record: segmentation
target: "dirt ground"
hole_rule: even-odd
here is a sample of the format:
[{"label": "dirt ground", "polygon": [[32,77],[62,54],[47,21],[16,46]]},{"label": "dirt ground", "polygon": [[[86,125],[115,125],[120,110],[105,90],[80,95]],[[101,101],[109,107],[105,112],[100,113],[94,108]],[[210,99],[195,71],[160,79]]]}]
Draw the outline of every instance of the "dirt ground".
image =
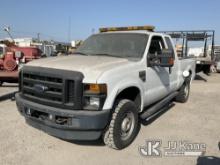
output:
[{"label": "dirt ground", "polygon": [[[220,152],[218,147],[218,143],[220,140],[220,74],[213,74],[209,77],[205,75],[201,74],[192,83],[190,98],[186,104],[174,103],[174,106],[147,125],[142,125],[139,134],[133,143],[126,149],[119,151],[111,149],[103,145],[100,141],[96,142],[68,142],[48,135],[25,124],[24,118],[17,112],[15,102],[10,100],[0,102],[0,165],[7,165],[11,164],[15,165],[47,165],[51,164],[55,165],[78,164],[86,165],[91,164],[101,165],[108,164],[114,165],[119,164],[131,164],[177,165],[210,165],[220,165]],[[206,151],[203,157],[190,156],[168,157],[163,155],[160,157],[150,157],[142,156],[139,152],[139,147],[145,145],[145,141],[150,139],[153,140],[161,140],[162,146],[166,146],[169,141],[188,141],[196,143],[206,143]],[[16,90],[16,86],[12,86],[6,84],[6,86],[0,87],[0,95]],[[211,158],[207,156],[214,156]]]}]

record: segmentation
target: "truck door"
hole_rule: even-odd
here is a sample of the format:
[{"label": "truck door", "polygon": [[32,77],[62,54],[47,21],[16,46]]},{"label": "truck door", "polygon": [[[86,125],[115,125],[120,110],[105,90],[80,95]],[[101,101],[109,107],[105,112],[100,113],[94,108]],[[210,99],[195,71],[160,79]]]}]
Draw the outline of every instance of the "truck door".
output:
[{"label": "truck door", "polygon": [[170,38],[169,37],[165,37],[165,39],[167,47],[166,49],[170,50],[171,51],[172,51],[173,56],[174,60],[174,64],[172,68],[171,67],[169,71],[170,85],[170,92],[176,91],[178,86],[177,87],[178,83],[178,73],[177,71],[179,70],[178,65],[179,67],[178,62],[175,58],[175,53],[173,45]]},{"label": "truck door", "polygon": [[147,76],[145,84],[145,101],[146,105],[145,106],[149,105],[157,101],[158,101],[164,97],[169,94],[170,90],[170,81],[169,68],[157,66],[151,66],[150,63],[152,59],[150,58],[153,56],[161,55],[162,53],[162,49],[165,49],[165,43],[162,37],[158,35],[156,35],[151,38],[151,39],[149,48],[147,56],[147,60],[146,75]]}]

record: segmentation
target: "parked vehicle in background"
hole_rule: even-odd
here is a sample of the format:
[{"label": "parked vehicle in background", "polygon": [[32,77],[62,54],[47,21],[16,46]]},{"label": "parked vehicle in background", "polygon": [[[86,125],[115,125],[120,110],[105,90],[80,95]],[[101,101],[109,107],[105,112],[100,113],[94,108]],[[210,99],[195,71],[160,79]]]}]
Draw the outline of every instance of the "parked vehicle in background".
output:
[{"label": "parked vehicle in background", "polygon": [[220,61],[216,62],[216,69],[219,74],[220,72]]},{"label": "parked vehicle in background", "polygon": [[43,41],[41,42],[37,42],[32,44],[32,46],[34,46],[40,49],[42,53],[41,54],[42,57],[47,57],[56,56],[56,45],[53,43],[51,43]]},{"label": "parked vehicle in background", "polygon": [[47,57],[56,56],[60,54],[65,55],[71,54],[75,49],[75,48],[79,46],[80,42],[81,41],[74,41],[74,45],[73,45],[70,43],[63,42],[59,42],[51,40],[47,41],[48,40],[43,40],[32,38],[17,38],[12,40],[14,40],[15,41],[15,45],[19,47],[29,47],[33,46],[39,48],[42,52],[42,57]]},{"label": "parked vehicle in background", "polygon": [[57,43],[54,41],[41,40],[38,38],[39,39],[31,38],[17,38],[13,39],[15,43],[16,46],[21,47],[36,47],[40,49],[42,53],[41,52],[42,57],[46,57],[55,56],[56,54],[56,47]]},{"label": "parked vehicle in background", "polygon": [[209,75],[211,67],[215,64],[214,45],[215,35],[215,31],[213,30],[199,30],[197,31],[163,31],[163,33],[165,33],[171,36],[176,46],[179,57],[183,57],[194,58],[196,61],[196,73],[201,72],[201,71],[206,74]]},{"label": "parked vehicle in background", "polygon": [[0,85],[5,82],[13,83],[18,81],[18,70],[20,66],[28,62],[41,57],[41,52],[38,48],[34,47],[20,47],[16,46],[13,44],[8,45],[8,46],[4,44],[0,44]]},{"label": "parked vehicle in background", "polygon": [[179,58],[175,50],[170,36],[165,34],[153,32],[154,27],[150,26],[135,27],[101,28],[100,33],[90,36],[75,52],[74,56],[56,57],[52,59],[37,60],[27,64],[21,70],[19,87],[20,91],[16,95],[16,101],[19,112],[24,116],[27,123],[32,126],[54,136],[64,139],[75,140],[95,140],[102,137],[105,144],[114,149],[123,149],[132,143],[139,131],[141,120],[148,120],[163,109],[166,104],[173,100],[183,103],[187,101],[189,96],[191,82],[195,75],[195,60],[187,58]]},{"label": "parked vehicle in background", "polygon": [[220,72],[220,45],[216,45],[215,44],[214,49],[215,63],[216,71],[219,72]]},{"label": "parked vehicle in background", "polygon": [[220,61],[220,45],[215,45],[214,48],[214,53],[217,61]]},{"label": "parked vehicle in background", "polygon": [[0,44],[0,59],[2,59],[3,58],[6,51],[6,45],[4,44]]}]

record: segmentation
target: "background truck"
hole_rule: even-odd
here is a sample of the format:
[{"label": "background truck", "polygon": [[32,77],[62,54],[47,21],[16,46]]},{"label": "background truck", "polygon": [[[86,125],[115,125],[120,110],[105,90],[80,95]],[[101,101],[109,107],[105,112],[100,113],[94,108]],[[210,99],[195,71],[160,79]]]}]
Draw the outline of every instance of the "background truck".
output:
[{"label": "background truck", "polygon": [[194,58],[196,61],[196,73],[201,72],[201,71],[206,74],[209,75],[209,74],[211,70],[211,66],[215,66],[215,55],[214,51],[215,37],[215,31],[213,30],[194,30],[192,31],[162,31],[162,33],[165,33],[171,36],[175,44],[176,50],[178,52],[178,56],[180,57],[189,58]]},{"label": "background truck", "polygon": [[34,47],[21,47],[17,46],[12,43],[6,42],[2,42],[5,44],[0,44],[0,84],[1,86],[3,82],[6,82],[13,83],[18,81],[18,70],[19,66],[24,64],[35,59],[37,59],[41,57],[41,52],[38,48]]},{"label": "background truck", "polygon": [[99,34],[95,34],[88,38],[76,51],[74,56],[56,57],[37,60],[27,64],[21,69],[20,76],[19,93],[16,94],[16,101],[19,112],[24,116],[28,124],[49,134],[63,139],[80,140],[95,140],[102,137],[106,145],[115,149],[123,149],[132,143],[138,133],[141,121],[147,120],[164,109],[163,107],[172,100],[184,103],[189,98],[190,84],[195,75],[195,60],[184,58],[179,59],[175,50],[170,36],[165,34],[153,32],[154,27],[150,26],[135,27],[101,28]]},{"label": "background truck", "polygon": [[220,45],[215,45],[214,47],[214,51],[215,63],[215,67],[217,72],[220,73]]}]

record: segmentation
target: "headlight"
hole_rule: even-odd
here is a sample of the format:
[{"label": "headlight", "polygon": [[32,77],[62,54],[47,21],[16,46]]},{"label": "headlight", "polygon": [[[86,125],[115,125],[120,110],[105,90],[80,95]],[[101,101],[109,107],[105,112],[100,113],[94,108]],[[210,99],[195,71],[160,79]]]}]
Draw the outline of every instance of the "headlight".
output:
[{"label": "headlight", "polygon": [[107,88],[106,84],[85,84],[84,87],[84,109],[89,110],[101,110],[104,104],[104,102],[107,96]]},{"label": "headlight", "polygon": [[92,106],[99,107],[100,105],[100,99],[96,97],[90,97],[90,102],[88,103]]},{"label": "headlight", "polygon": [[99,110],[100,108],[100,98],[91,96],[84,96],[84,109],[89,110]]}]

